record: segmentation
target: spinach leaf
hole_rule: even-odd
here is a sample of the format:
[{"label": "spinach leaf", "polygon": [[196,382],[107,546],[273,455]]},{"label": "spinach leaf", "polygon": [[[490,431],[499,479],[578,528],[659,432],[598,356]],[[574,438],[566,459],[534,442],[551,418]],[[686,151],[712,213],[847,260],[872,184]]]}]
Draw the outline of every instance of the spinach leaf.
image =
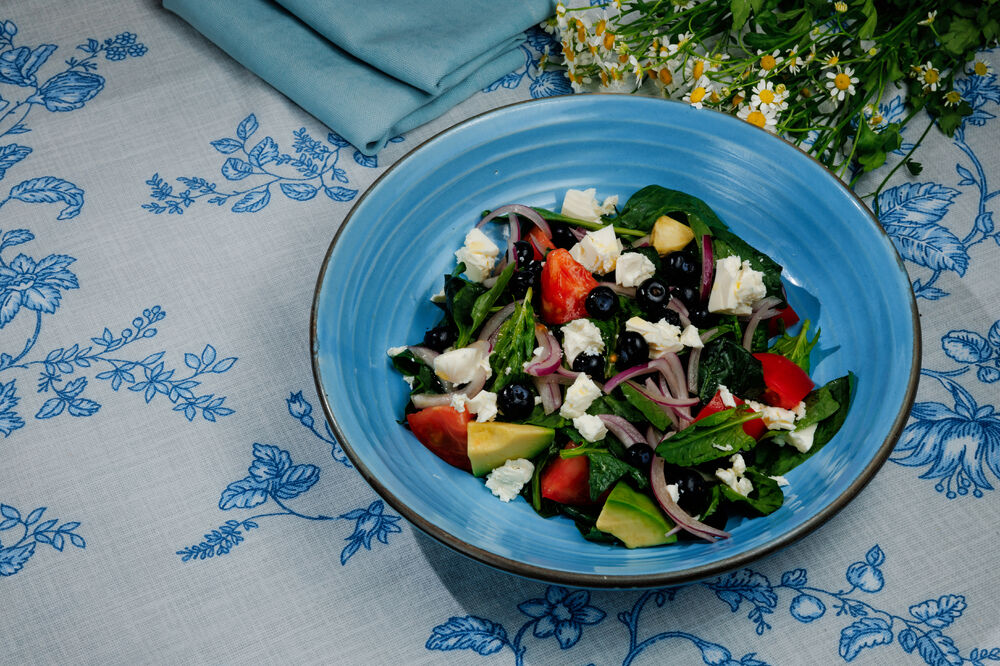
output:
[{"label": "spinach leaf", "polygon": [[604,414],[609,414],[621,417],[630,422],[641,422],[644,417],[643,413],[632,404],[624,399],[619,399],[610,395],[604,395],[597,398],[587,410],[587,413],[595,415]]},{"label": "spinach leaf", "polygon": [[[571,226],[580,227],[590,230],[598,230],[604,226],[608,226],[608,222],[595,222],[577,219],[562,215],[546,209],[534,207],[533,209],[544,219],[555,222],[561,222]],[[620,236],[631,236],[637,238],[646,235],[643,231],[633,229],[626,227],[614,226],[615,233]],[[618,219],[614,218],[609,221],[614,222]],[[605,220],[609,219],[606,215]]]},{"label": "spinach leaf", "polygon": [[763,373],[761,363],[739,344],[726,336],[715,339],[706,345],[701,354],[698,371],[699,399],[704,402],[711,400],[720,384],[727,386],[731,392],[745,398],[756,398],[764,389]]},{"label": "spinach leaf", "polygon": [[[799,465],[820,450],[836,433],[842,425],[847,415],[856,379],[852,372],[843,377],[835,379],[810,394],[806,399],[806,416],[798,422],[798,427],[807,427],[811,423],[817,424],[812,447],[805,453],[799,451],[792,446],[782,445],[775,441],[762,442],[756,449],[757,457],[755,467],[768,475],[782,475]],[[819,421],[813,420],[824,414],[829,414]],[[835,411],[829,413],[831,405],[836,405]]]},{"label": "spinach leaf", "polygon": [[445,276],[445,309],[458,332],[456,347],[462,347],[468,344],[475,329],[474,324],[473,309],[477,300],[484,290],[482,286],[459,277],[460,273],[464,271],[465,263],[459,263],[451,275]]},{"label": "spinach leaf", "polygon": [[410,394],[423,393],[443,393],[444,389],[432,368],[419,359],[408,350],[391,358],[395,369],[403,375],[415,378],[414,379]]},{"label": "spinach leaf", "polygon": [[[605,364],[603,376],[599,378],[593,378],[598,381],[602,381],[608,377],[608,375],[613,373],[613,365],[609,359],[611,351],[615,349],[617,342],[618,333],[621,328],[620,317],[614,316],[607,320],[589,319],[600,331],[605,350],[604,356],[605,360]],[[625,298],[620,295],[619,298]]]},{"label": "spinach leaf", "polygon": [[560,507],[563,514],[572,519],[583,537],[590,541],[606,543],[614,543],[620,541],[615,537],[607,533],[598,530],[595,525],[599,514],[599,510],[576,506],[562,505]]},{"label": "spinach leaf", "polygon": [[559,415],[558,410],[550,414],[546,415],[543,408],[539,405],[536,405],[531,414],[522,422],[526,424],[556,429],[566,426],[567,420]]},{"label": "spinach leaf", "polygon": [[665,461],[684,467],[688,467],[750,449],[756,444],[755,439],[744,432],[742,424],[761,417],[758,413],[742,408],[732,408],[717,412],[695,422],[659,444],[655,450]]},{"label": "spinach leaf", "polygon": [[664,412],[660,406],[627,384],[621,384],[621,391],[630,404],[638,410],[656,428],[661,431],[665,431],[671,428],[672,424],[669,418]]},{"label": "spinach leaf", "polygon": [[818,341],[820,333],[819,329],[810,341],[807,334],[811,324],[810,320],[805,320],[799,333],[795,336],[791,336],[786,333],[771,345],[769,352],[782,355],[792,361],[808,374],[810,370],[810,353]]},{"label": "spinach leaf", "polygon": [[553,441],[546,450],[534,458],[534,468],[530,485],[530,495],[529,502],[537,513],[542,511],[542,498],[540,486],[540,480],[543,471],[548,462],[557,456],[559,449],[557,444]]},{"label": "spinach leaf", "polygon": [[[657,185],[650,185],[639,190],[630,197],[616,221],[617,225],[649,232],[659,217],[678,211],[686,213],[690,221],[691,217],[696,215],[707,227],[725,229],[725,226],[710,207],[702,200],[689,194]],[[695,230],[696,237],[700,234]]]},{"label": "spinach leaf", "polygon": [[644,489],[648,487],[648,480],[645,474],[631,465],[616,457],[606,449],[592,445],[585,445],[570,449],[563,449],[560,453],[561,458],[570,458],[585,455],[589,458],[589,473],[590,495],[591,499],[596,501],[605,491],[621,478],[627,476],[638,489]]},{"label": "spinach leaf", "polygon": [[777,483],[767,475],[749,467],[744,474],[753,483],[753,489],[748,496],[744,496],[734,491],[728,486],[722,483],[719,487],[723,495],[730,501],[745,503],[762,515],[767,515],[774,512],[782,506],[784,498],[783,493]]},{"label": "spinach leaf", "polygon": [[531,289],[529,288],[524,300],[516,306],[514,312],[499,328],[493,352],[490,357],[493,374],[491,391],[497,392],[508,384],[520,378],[524,373],[523,364],[532,357],[536,342],[534,333],[535,321],[531,301]]},{"label": "spinach leaf", "polygon": [[513,274],[516,265],[512,262],[498,275],[496,283],[487,291],[479,295],[476,299],[471,310],[471,324],[467,333],[460,334],[456,342],[456,348],[464,347],[471,342],[472,334],[483,324],[490,314],[490,310],[502,293]]},{"label": "spinach leaf", "polygon": [[710,487],[710,500],[708,506],[704,512],[699,516],[698,520],[702,522],[709,517],[713,515],[719,510],[724,498],[721,489],[721,484],[717,484]]}]

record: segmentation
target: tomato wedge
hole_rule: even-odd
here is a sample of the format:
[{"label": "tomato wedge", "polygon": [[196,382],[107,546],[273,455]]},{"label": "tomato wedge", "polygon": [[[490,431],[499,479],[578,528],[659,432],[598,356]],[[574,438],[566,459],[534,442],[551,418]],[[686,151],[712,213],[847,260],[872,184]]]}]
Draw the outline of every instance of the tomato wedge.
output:
[{"label": "tomato wedge", "polygon": [[[528,241],[532,243],[532,246],[535,260],[540,260],[544,259],[544,255],[550,251],[556,249],[556,247],[550,238],[545,235],[539,227],[533,226],[527,235]],[[539,251],[539,247],[543,249],[544,253]]]},{"label": "tomato wedge", "polygon": [[[801,319],[790,305],[786,305],[785,307],[778,310],[776,315],[768,320],[768,337],[770,338],[778,336],[784,331],[789,329]],[[779,321],[783,322],[784,328],[779,325]]]},{"label": "tomato wedge", "polygon": [[[589,473],[589,460],[585,455],[571,458],[565,458],[557,457],[548,463],[542,473],[540,480],[541,493],[543,497],[566,505],[590,505],[595,503],[590,498]],[[565,448],[575,448],[577,444],[571,443]]]},{"label": "tomato wedge", "polygon": [[598,283],[587,269],[572,258],[568,251],[562,248],[549,251],[541,276],[541,309],[543,318],[550,324],[561,324],[587,316],[585,302],[588,294]]},{"label": "tomato wedge", "polygon": [[766,390],[763,397],[768,404],[786,409],[792,409],[807,396],[814,386],[808,374],[792,361],[782,355],[771,353],[755,353],[754,357],[761,362]]},{"label": "tomato wedge", "polygon": [[[721,392],[718,390],[711,400],[699,411],[693,421],[697,421],[710,415],[729,408],[722,402]],[[743,424],[743,429],[746,434],[757,440],[766,433],[767,428],[762,419],[754,419]],[[735,404],[739,406],[746,403],[738,397],[733,396]]]},{"label": "tomato wedge", "polygon": [[456,467],[471,472],[471,465],[468,457],[467,434],[467,425],[472,418],[468,410],[459,412],[449,405],[429,407],[407,415],[406,419],[412,431],[420,443],[444,461]]}]

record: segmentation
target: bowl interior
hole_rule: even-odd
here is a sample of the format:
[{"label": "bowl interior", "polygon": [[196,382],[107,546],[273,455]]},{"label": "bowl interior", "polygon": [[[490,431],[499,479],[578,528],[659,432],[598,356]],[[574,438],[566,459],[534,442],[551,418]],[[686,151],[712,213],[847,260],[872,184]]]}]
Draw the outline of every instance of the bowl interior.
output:
[{"label": "bowl interior", "polygon": [[[585,586],[661,585],[695,579],[738,566],[810,531],[853,497],[886,458],[903,423],[915,391],[918,333],[910,284],[892,246],[864,206],[819,164],[784,142],[732,117],[648,98],[590,95],[541,100],[503,108],[458,125],[420,147],[383,176],[356,206],[333,243],[319,281],[313,316],[313,349],[318,388],[339,439],[363,475],[400,512],[431,535],[477,559],[523,575]],[[418,342],[440,313],[429,301],[455,263],[454,253],[483,210],[514,202],[557,209],[567,188],[597,187],[599,198],[617,193],[622,201],[646,184],[659,184],[702,197],[736,233],[783,264],[790,303],[823,332],[814,359],[813,378],[820,384],[852,370],[858,377],[857,393],[847,421],[835,439],[803,465],[789,473],[784,507],[769,517],[730,523],[732,540],[633,550],[586,542],[568,519],[540,519],[522,499],[505,505],[487,491],[481,481],[438,460],[398,423],[409,390],[386,357],[388,347]]]}]

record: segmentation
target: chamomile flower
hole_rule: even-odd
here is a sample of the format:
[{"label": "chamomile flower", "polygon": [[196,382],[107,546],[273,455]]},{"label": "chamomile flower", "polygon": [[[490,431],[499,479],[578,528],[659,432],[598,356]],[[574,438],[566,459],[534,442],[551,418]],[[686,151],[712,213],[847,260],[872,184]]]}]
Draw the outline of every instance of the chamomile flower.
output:
[{"label": "chamomile flower", "polygon": [[957,106],[962,100],[961,95],[955,90],[950,90],[944,97],[944,102],[945,106],[952,107]]},{"label": "chamomile flower", "polygon": [[777,115],[776,111],[753,107],[752,105],[745,105],[738,110],[737,117],[751,124],[771,132],[776,132]]},{"label": "chamomile flower", "polygon": [[850,67],[846,67],[838,72],[828,72],[826,86],[832,98],[838,101],[842,101],[848,96],[855,94],[855,86],[859,81],[858,77],[853,76],[853,71]]},{"label": "chamomile flower", "polygon": [[845,13],[848,9],[846,2],[840,1],[834,3],[834,8],[837,13]]},{"label": "chamomile flower", "polygon": [[703,107],[703,103],[709,99],[714,89],[712,82],[705,77],[701,77],[683,97],[683,101],[688,103],[699,110]]},{"label": "chamomile flower", "polygon": [[685,66],[685,77],[687,80],[698,81],[709,67],[709,64],[703,56],[696,56],[688,59],[688,60]]},{"label": "chamomile flower", "polygon": [[990,72],[990,68],[989,64],[982,60],[978,60],[973,64],[972,74],[979,76],[986,76]]},{"label": "chamomile flower", "polygon": [[766,110],[783,111],[788,105],[784,98],[787,96],[787,91],[783,94],[776,92],[771,81],[762,80],[755,85],[752,90],[751,105]]},{"label": "chamomile flower", "polygon": [[650,77],[658,88],[662,89],[665,95],[669,95],[673,93],[679,85],[680,81],[672,67],[672,63],[668,61],[657,71],[650,70]]},{"label": "chamomile flower", "polygon": [[793,49],[788,52],[786,63],[786,67],[789,73],[796,74],[805,65],[803,58],[799,56],[797,52]]},{"label": "chamomile flower", "polygon": [[780,50],[776,49],[771,53],[767,53],[758,49],[757,55],[761,57],[758,64],[761,70],[765,72],[769,72],[773,70],[785,60],[780,54]]},{"label": "chamomile flower", "polygon": [[827,57],[823,59],[822,69],[837,67],[840,62],[841,56],[840,52],[831,52]]},{"label": "chamomile flower", "polygon": [[921,25],[929,26],[934,23],[937,13],[937,9],[928,13],[927,17],[923,20],[919,21],[918,24]]},{"label": "chamomile flower", "polygon": [[934,67],[931,61],[927,61],[924,66],[920,71],[919,78],[925,91],[937,91],[940,81],[940,71]]},{"label": "chamomile flower", "polygon": [[694,34],[690,32],[682,33],[678,36],[677,50],[685,46],[694,38]]}]

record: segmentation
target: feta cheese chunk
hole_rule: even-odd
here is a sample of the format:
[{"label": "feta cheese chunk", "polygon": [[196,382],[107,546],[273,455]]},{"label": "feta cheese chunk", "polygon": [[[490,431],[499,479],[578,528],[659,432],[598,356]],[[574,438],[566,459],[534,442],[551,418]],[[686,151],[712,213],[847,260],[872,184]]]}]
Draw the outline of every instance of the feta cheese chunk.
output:
[{"label": "feta cheese chunk", "polygon": [[408,349],[404,346],[399,346],[397,347],[392,347],[387,350],[387,355],[390,357],[394,357],[406,351]]},{"label": "feta cheese chunk", "polygon": [[735,408],[736,406],[735,400],[733,395],[725,385],[719,384],[717,389],[720,395],[723,405],[728,408]]},{"label": "feta cheese chunk", "polygon": [[794,430],[796,416],[793,411],[777,407],[768,406],[748,399],[745,404],[756,412],[761,413],[764,424],[770,430]]},{"label": "feta cheese chunk", "polygon": [[565,397],[559,413],[563,418],[572,419],[584,414],[594,401],[602,395],[602,391],[586,374],[580,373],[576,378],[573,384],[567,389]]},{"label": "feta cheese chunk", "polygon": [[594,231],[590,231],[577,243],[569,251],[571,257],[592,273],[605,274],[615,269],[617,261],[623,248],[621,241],[616,237],[613,227],[609,225]]},{"label": "feta cheese chunk", "polygon": [[588,442],[596,442],[604,439],[607,435],[608,431],[604,423],[598,416],[587,414],[583,414],[572,419],[573,425]]},{"label": "feta cheese chunk", "polygon": [[713,313],[736,315],[749,315],[752,311],[752,304],[766,296],[766,289],[763,283],[763,273],[753,269],[748,261],[741,261],[738,256],[732,255],[716,261],[715,275],[707,309]]},{"label": "feta cheese chunk", "polygon": [[804,428],[796,429],[774,438],[779,444],[791,446],[803,453],[809,452],[813,445],[815,432],[818,424],[815,423]]},{"label": "feta cheese chunk", "polygon": [[486,487],[490,489],[492,493],[503,501],[508,502],[517,497],[524,485],[532,478],[534,466],[529,459],[514,459],[505,461],[503,466],[495,468],[486,477]]},{"label": "feta cheese chunk", "polygon": [[619,197],[615,195],[606,198],[600,206],[596,197],[596,187],[581,191],[572,189],[567,190],[561,210],[561,214],[568,217],[593,222],[601,222],[601,216],[613,213]]},{"label": "feta cheese chunk", "polygon": [[499,252],[499,247],[478,228],[474,228],[467,233],[464,246],[454,253],[459,262],[464,262],[466,267],[465,273],[473,282],[481,282],[488,277],[494,266]]},{"label": "feta cheese chunk", "polygon": [[615,282],[619,285],[626,287],[635,287],[655,275],[655,266],[650,259],[640,252],[627,252],[620,255],[615,265]]},{"label": "feta cheese chunk", "polygon": [[437,304],[444,303],[447,301],[443,286],[441,290],[431,296],[430,299],[431,302]]},{"label": "feta cheese chunk", "polygon": [[496,417],[498,412],[497,403],[497,394],[489,391],[482,390],[477,393],[475,397],[466,401],[467,408],[478,417],[475,419],[479,422],[493,421]]},{"label": "feta cheese chunk", "polygon": [[435,357],[433,364],[435,373],[440,379],[456,384],[464,384],[472,380],[479,368],[485,370],[488,378],[492,373],[489,362],[489,354],[484,352],[483,348],[474,344],[466,347],[445,352]]},{"label": "feta cheese chunk", "polygon": [[804,418],[806,413],[806,406],[804,401],[800,401],[792,410],[795,415],[796,420]]},{"label": "feta cheese chunk", "polygon": [[741,454],[736,454],[730,458],[731,467],[727,469],[721,468],[715,470],[715,476],[718,478],[735,492],[746,497],[754,489],[751,480],[743,476],[746,470],[745,462]]},{"label": "feta cheese chunk", "polygon": [[589,319],[581,318],[569,322],[563,326],[562,331],[563,338],[562,349],[567,365],[571,366],[576,357],[581,353],[590,354],[600,354],[604,352],[605,346],[600,330]]},{"label": "feta cheese chunk", "polygon": [[668,494],[674,503],[677,503],[679,500],[679,488],[678,484],[667,484],[666,489]]},{"label": "feta cheese chunk", "polygon": [[698,328],[691,324],[689,325],[685,327],[680,337],[680,342],[687,347],[699,349],[705,347],[700,337]]},{"label": "feta cheese chunk", "polygon": [[651,359],[660,358],[671,352],[677,352],[682,350],[684,346],[681,341],[681,330],[678,326],[668,323],[664,318],[655,324],[635,316],[626,321],[625,326],[626,331],[631,331],[641,334],[646,341]]}]

